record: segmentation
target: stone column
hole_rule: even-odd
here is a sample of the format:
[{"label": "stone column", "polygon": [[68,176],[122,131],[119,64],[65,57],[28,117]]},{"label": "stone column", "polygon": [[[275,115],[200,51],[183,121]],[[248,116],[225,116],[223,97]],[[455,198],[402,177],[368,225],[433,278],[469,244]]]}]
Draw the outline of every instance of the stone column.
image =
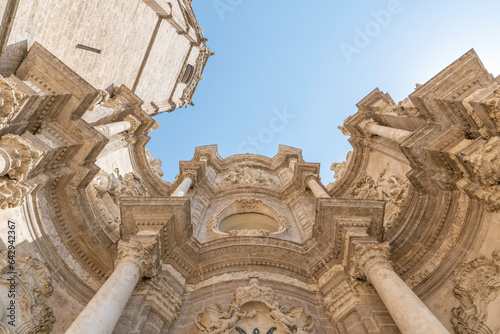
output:
[{"label": "stone column", "polygon": [[95,129],[99,131],[100,133],[109,138],[113,135],[117,134],[130,129],[133,125],[128,121],[121,121],[117,122],[100,125],[95,126]]},{"label": "stone column", "polygon": [[187,193],[190,188],[193,181],[193,177],[190,175],[188,176],[186,176],[182,182],[176,189],[172,195],[174,197],[183,197]]},{"label": "stone column", "polygon": [[330,198],[330,196],[323,188],[318,182],[316,178],[314,177],[310,177],[306,179],[306,183],[307,185],[311,190],[317,199],[318,198]]},{"label": "stone column", "polygon": [[155,276],[155,258],[152,254],[156,241],[146,243],[136,242],[129,242],[119,241],[118,248],[118,258],[115,264],[115,270],[79,315],[65,334],[82,334],[86,333],[99,334],[105,334],[112,333],[114,328],[120,317],[139,279],[145,276]]},{"label": "stone column", "polygon": [[390,247],[387,243],[379,244],[375,242],[370,242],[366,243],[358,243],[354,245],[354,255],[352,261],[352,277],[366,279],[374,286],[392,317],[403,334],[449,334],[449,332],[418,297],[395,272],[389,261],[390,251]]},{"label": "stone column", "polygon": [[411,133],[410,131],[383,126],[379,125],[373,119],[369,119],[360,123],[360,127],[366,132],[386,138],[400,143],[406,139]]},{"label": "stone column", "polygon": [[3,176],[7,174],[11,168],[12,163],[11,159],[9,155],[5,150],[0,148],[0,176]]}]

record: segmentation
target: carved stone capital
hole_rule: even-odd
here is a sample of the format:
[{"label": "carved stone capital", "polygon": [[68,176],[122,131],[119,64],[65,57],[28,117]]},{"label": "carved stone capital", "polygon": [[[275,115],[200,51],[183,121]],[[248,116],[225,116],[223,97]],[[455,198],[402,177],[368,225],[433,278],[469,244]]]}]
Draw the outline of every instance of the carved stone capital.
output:
[{"label": "carved stone capital", "polygon": [[141,124],[141,122],[135,117],[131,115],[129,115],[125,117],[124,121],[126,121],[130,123],[131,125],[130,129],[128,131],[129,133],[133,133]]},{"label": "carved stone capital", "polygon": [[377,122],[370,118],[370,119],[363,120],[359,125],[359,126],[363,132],[370,134],[372,134],[371,130],[370,132],[370,127],[373,126],[377,126],[379,125]]},{"label": "carved stone capital", "polygon": [[1,175],[7,175],[9,179],[20,181],[26,180],[28,175],[35,167],[43,155],[44,152],[34,147],[31,142],[17,135],[7,134],[0,139],[0,144],[1,158],[5,158],[4,169],[3,167],[5,173]]},{"label": "carved stone capital", "polygon": [[354,242],[354,253],[351,258],[351,267],[350,274],[355,278],[366,279],[369,275],[370,270],[377,266],[384,266],[392,268],[392,266],[389,259],[391,250],[388,243],[364,242]]},{"label": "carved stone capital", "polygon": [[136,264],[141,269],[143,277],[156,277],[158,273],[157,266],[158,268],[158,257],[155,253],[156,241],[146,242],[135,241],[127,242],[119,239],[118,244],[118,256],[114,266],[117,266],[124,262],[130,262]]},{"label": "carved stone capital", "polygon": [[24,103],[29,97],[29,95],[21,91],[16,87],[14,82],[1,76],[0,77],[0,129],[5,128],[9,122],[9,121],[13,119],[21,109]]}]

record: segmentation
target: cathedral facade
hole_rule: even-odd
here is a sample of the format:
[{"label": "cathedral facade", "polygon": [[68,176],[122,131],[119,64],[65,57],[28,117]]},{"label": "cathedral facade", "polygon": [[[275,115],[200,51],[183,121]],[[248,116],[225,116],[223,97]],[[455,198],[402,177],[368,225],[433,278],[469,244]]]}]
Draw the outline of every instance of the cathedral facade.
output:
[{"label": "cathedral facade", "polygon": [[161,162],[144,149],[150,133],[159,127],[153,116],[190,104],[211,53],[188,0],[115,0],[78,2],[10,0],[1,6],[0,51],[0,264],[0,333],[289,334],[496,333],[500,332],[500,79],[490,74],[472,49],[399,103],[376,88],[357,104],[358,111],[339,127],[354,148],[343,163],[333,163],[336,181],[325,185],[319,178],[319,164],[304,161],[301,149],[281,145],[273,158],[250,154],[221,158],[215,145],[196,147],[192,160],[179,162],[179,176],[171,183],[162,180]]}]

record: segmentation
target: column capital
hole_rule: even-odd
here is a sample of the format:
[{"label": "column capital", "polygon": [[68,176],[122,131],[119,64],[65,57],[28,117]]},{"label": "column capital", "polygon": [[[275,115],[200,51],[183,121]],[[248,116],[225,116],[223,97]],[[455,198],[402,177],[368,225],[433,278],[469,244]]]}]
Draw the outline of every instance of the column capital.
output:
[{"label": "column capital", "polygon": [[380,126],[376,121],[371,118],[369,118],[364,120],[359,123],[359,127],[365,132],[370,132],[369,127],[375,125]]},{"label": "column capital", "polygon": [[389,267],[393,270],[389,259],[391,250],[389,245],[387,242],[383,243],[371,242],[355,242],[353,244],[353,254],[351,257],[351,266],[350,275],[354,277],[354,278],[367,279],[369,271],[376,265],[381,265]]},{"label": "column capital", "polygon": [[115,263],[115,267],[124,262],[129,262],[135,264],[140,268],[142,277],[157,277],[158,256],[155,253],[155,248],[158,242],[154,241],[147,242],[133,241],[127,242],[119,239],[118,244],[118,255]]}]

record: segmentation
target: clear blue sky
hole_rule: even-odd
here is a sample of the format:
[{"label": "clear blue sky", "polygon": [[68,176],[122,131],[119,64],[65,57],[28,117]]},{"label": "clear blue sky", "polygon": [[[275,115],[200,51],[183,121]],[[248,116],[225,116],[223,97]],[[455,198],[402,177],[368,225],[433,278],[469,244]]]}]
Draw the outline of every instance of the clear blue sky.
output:
[{"label": "clear blue sky", "polygon": [[163,160],[164,180],[171,181],[178,172],[178,161],[191,159],[196,146],[218,144],[220,156],[225,157],[240,153],[256,153],[271,157],[277,153],[279,143],[302,149],[306,162],[321,162],[321,176],[324,184],[334,181],[330,166],[332,162],[342,162],[351,146],[337,128],[347,116],[357,112],[355,104],[377,87],[390,94],[397,103],[413,91],[416,83],[424,83],[473,47],[489,71],[496,76],[500,73],[500,24],[498,20],[500,1],[426,0],[358,0],[277,1],[261,0],[194,0],[193,6],[209,46],[216,55],[210,58],[193,100],[196,106],[160,115],[156,118],[162,127],[151,134],[152,138],[147,146],[154,156]]}]

